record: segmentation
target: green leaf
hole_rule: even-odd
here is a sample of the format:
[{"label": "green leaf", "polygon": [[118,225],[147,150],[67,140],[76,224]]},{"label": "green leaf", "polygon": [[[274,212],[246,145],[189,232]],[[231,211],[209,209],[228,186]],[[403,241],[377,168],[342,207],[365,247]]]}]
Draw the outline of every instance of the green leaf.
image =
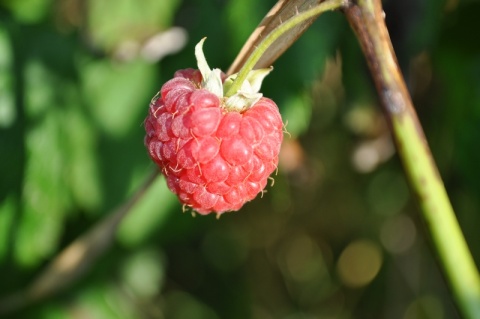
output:
[{"label": "green leaf", "polygon": [[242,1],[228,1],[222,23],[228,26],[228,30],[229,38],[233,45],[229,46],[229,48],[233,47],[235,51],[231,54],[237,54],[237,52],[242,46],[251,33],[257,26],[262,19],[265,12],[267,12],[269,8],[267,3],[263,1],[251,0],[246,0]]},{"label": "green leaf", "polygon": [[79,207],[85,209],[89,212],[96,211],[101,207],[103,199],[103,192],[101,187],[100,170],[97,156],[98,141],[98,134],[97,130],[93,124],[85,115],[78,102],[80,97],[75,87],[69,86],[65,88],[64,93],[69,104],[62,114],[62,124],[65,134],[62,146],[64,148],[68,158],[66,165],[66,182],[69,186],[72,193],[73,199]]},{"label": "green leaf", "polygon": [[8,196],[4,201],[0,203],[0,262],[4,258],[8,250],[8,247],[12,233],[12,228],[15,214],[18,210],[16,201],[13,196]]},{"label": "green leaf", "polygon": [[111,318],[122,319],[139,318],[139,314],[137,313],[133,303],[128,295],[123,293],[118,287],[104,283],[97,283],[91,285],[80,294],[77,298],[77,306],[84,309],[87,316],[93,318]]},{"label": "green leaf", "polygon": [[63,227],[63,221],[71,205],[70,190],[66,181],[67,151],[64,146],[66,133],[70,128],[66,127],[62,113],[62,108],[58,107],[58,97],[63,91],[56,92],[54,88],[62,87],[54,75],[43,65],[37,61],[32,61],[26,66],[25,103],[25,109],[31,125],[26,133],[26,155],[27,159],[24,170],[24,181],[22,189],[22,213],[16,236],[15,257],[20,264],[26,266],[32,266],[51,255],[56,249]]},{"label": "green leaf", "polygon": [[108,61],[99,61],[97,62],[91,62],[83,66],[83,75],[84,91],[90,111],[99,126],[107,133],[117,137],[123,136],[131,131],[135,127],[141,126],[143,114],[146,114],[148,107],[148,103],[155,92],[155,70],[147,63],[139,61],[123,64],[114,64]]},{"label": "green leaf", "polygon": [[[142,199],[135,206],[123,221],[119,229],[118,235],[120,242],[128,246],[135,246],[140,244],[160,228],[159,226],[163,224],[166,218],[173,207],[177,207],[177,199],[173,193],[167,188],[164,178],[159,177],[150,187]],[[132,183],[132,185],[138,185],[138,183]]]},{"label": "green leaf", "polygon": [[122,276],[125,283],[132,292],[138,297],[143,298],[153,297],[159,293],[165,279],[165,263],[162,256],[157,249],[143,249],[136,252],[125,261],[122,268]]},{"label": "green leaf", "polygon": [[43,115],[43,114],[56,105],[55,100],[57,85],[54,75],[38,60],[30,60],[25,68],[26,87],[25,92],[25,101],[26,115],[31,118],[36,118]]},{"label": "green leaf", "polygon": [[0,29],[0,105],[0,129],[9,128],[14,122],[16,118],[15,100],[13,88],[13,76],[12,67],[11,67],[13,58],[12,53],[12,49],[6,32]]},{"label": "green leaf", "polygon": [[5,5],[10,9],[17,19],[23,22],[28,23],[32,23],[37,22],[43,18],[49,11],[52,4],[52,0],[5,0]]},{"label": "green leaf", "polygon": [[65,159],[60,142],[61,132],[59,123],[54,113],[50,113],[27,135],[27,153],[28,159],[25,171],[25,180],[22,193],[23,213],[17,235],[16,257],[22,265],[31,266],[50,255],[55,249],[61,232],[64,215],[70,201],[68,189],[64,183],[64,175]]},{"label": "green leaf", "polygon": [[306,94],[301,94],[295,95],[293,94],[289,96],[284,100],[283,117],[287,122],[286,130],[294,137],[298,136],[306,132],[310,124],[311,115],[312,111],[312,104],[310,100]]},{"label": "green leaf", "polygon": [[111,50],[123,42],[130,41],[140,41],[162,30],[171,25],[175,11],[179,3],[178,0],[161,1],[155,0],[145,0],[140,3],[135,0],[90,0],[88,5],[89,29],[95,43],[99,46],[107,50]]}]

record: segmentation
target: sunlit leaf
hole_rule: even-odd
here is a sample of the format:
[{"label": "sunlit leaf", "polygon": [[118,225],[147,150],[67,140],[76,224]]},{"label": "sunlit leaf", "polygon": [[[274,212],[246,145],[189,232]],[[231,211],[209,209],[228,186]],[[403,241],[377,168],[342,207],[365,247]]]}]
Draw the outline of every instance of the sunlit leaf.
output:
[{"label": "sunlit leaf", "polygon": [[83,80],[85,87],[85,94],[87,98],[87,105],[94,118],[99,126],[108,133],[118,137],[126,134],[133,128],[141,126],[143,119],[141,119],[146,112],[151,97],[155,94],[156,88],[154,68],[150,65],[141,61],[123,64],[116,64],[108,61],[88,62],[83,68]]},{"label": "sunlit leaf", "polygon": [[311,111],[312,104],[308,97],[304,94],[302,95],[291,95],[284,101],[282,117],[283,116],[287,122],[287,131],[294,137],[295,137],[303,133],[307,130],[310,123],[311,114],[312,110]]},{"label": "sunlit leaf", "polygon": [[55,115],[50,113],[34,128],[29,132],[27,140],[27,150],[28,160],[25,172],[25,179],[22,196],[23,210],[17,235],[16,255],[19,262],[25,265],[33,265],[49,255],[54,251],[61,233],[64,215],[70,201],[68,189],[64,186],[64,178],[65,158],[60,145],[61,132],[59,122]]},{"label": "sunlit leaf", "polygon": [[27,115],[31,118],[38,118],[50,110],[56,105],[55,101],[56,89],[55,77],[47,68],[47,67],[37,60],[30,60],[25,69],[26,87],[25,102]]},{"label": "sunlit leaf", "polygon": [[122,42],[131,41],[141,41],[169,26],[172,20],[174,11],[178,5],[179,0],[165,0],[161,1],[153,0],[148,0],[140,2],[133,0],[90,0],[88,5],[89,11],[89,30],[96,44],[103,48],[110,50]]},{"label": "sunlit leaf", "polygon": [[49,12],[52,0],[7,0],[2,2],[2,4],[5,3],[15,15],[17,19],[23,22],[31,23],[36,22],[41,19]]},{"label": "sunlit leaf", "polygon": [[13,85],[12,62],[13,60],[11,47],[6,32],[0,29],[0,129],[7,128],[12,125],[16,118],[15,100],[14,96]]},{"label": "sunlit leaf", "polygon": [[162,257],[157,250],[149,249],[143,249],[138,251],[126,260],[123,266],[123,279],[125,283],[134,294],[140,298],[152,297],[159,293],[163,283],[165,274],[165,263]]},{"label": "sunlit leaf", "polygon": [[233,42],[235,46],[233,54],[236,54],[251,33],[262,19],[265,11],[269,9],[264,1],[248,0],[246,1],[229,1],[226,9],[226,18],[223,22],[229,26],[229,32],[231,41]]},{"label": "sunlit leaf", "polygon": [[68,100],[69,105],[62,115],[62,123],[65,134],[63,146],[67,154],[68,158],[66,173],[67,181],[71,189],[73,198],[79,206],[90,211],[98,209],[101,205],[103,196],[101,186],[100,174],[98,164],[98,156],[96,150],[98,146],[97,139],[97,130],[90,120],[85,115],[78,103],[79,95],[75,88],[71,87],[66,87],[64,92]]},{"label": "sunlit leaf", "polygon": [[32,124],[26,135],[26,147],[27,161],[22,192],[22,213],[17,234],[16,257],[21,264],[28,266],[34,265],[54,252],[63,229],[63,220],[71,202],[69,189],[65,184],[65,169],[67,164],[65,150],[63,146],[64,128],[61,113],[55,106],[57,105],[56,94],[53,89],[57,84],[53,75],[41,64],[35,61],[28,65],[26,72],[27,83],[26,110]]},{"label": "sunlit leaf", "polygon": [[150,236],[157,231],[168,216],[173,207],[177,207],[178,200],[167,187],[164,178],[159,177],[149,189],[142,199],[132,210],[122,223],[119,229],[119,240],[124,244],[130,246],[134,246],[143,242]]},{"label": "sunlit leaf", "polygon": [[136,311],[132,302],[128,295],[123,293],[114,284],[101,283],[92,284],[89,289],[82,291],[78,297],[74,308],[85,311],[89,317],[96,318],[108,318],[125,319],[136,318],[140,315]]}]

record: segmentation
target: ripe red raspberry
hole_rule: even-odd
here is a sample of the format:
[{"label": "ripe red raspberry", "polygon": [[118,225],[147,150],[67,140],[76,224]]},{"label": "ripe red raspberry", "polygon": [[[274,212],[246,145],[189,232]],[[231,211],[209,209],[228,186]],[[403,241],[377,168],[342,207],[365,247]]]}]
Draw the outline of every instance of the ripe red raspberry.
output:
[{"label": "ripe red raspberry", "polygon": [[[257,92],[252,105],[241,105],[239,110],[226,99],[204,88],[210,86],[203,79],[209,75],[202,64],[203,55],[197,51],[197,60],[202,71],[191,69],[177,71],[172,79],[165,83],[156,97],[152,100],[145,123],[146,134],[145,143],[151,157],[165,175],[169,189],[176,194],[181,202],[201,214],[213,212],[219,214],[240,209],[244,203],[253,199],[265,188],[269,175],[277,168],[279,151],[283,136],[283,123],[276,104],[271,99],[260,97]],[[222,86],[221,74],[218,70],[211,71],[216,78]]]}]

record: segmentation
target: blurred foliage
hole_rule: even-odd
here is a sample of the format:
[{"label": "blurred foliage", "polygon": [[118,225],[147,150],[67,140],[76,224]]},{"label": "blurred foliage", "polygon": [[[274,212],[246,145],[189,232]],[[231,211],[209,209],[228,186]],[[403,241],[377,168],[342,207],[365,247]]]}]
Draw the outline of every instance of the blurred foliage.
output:
[{"label": "blurred foliage", "polygon": [[[216,218],[182,215],[180,206],[159,177],[121,224],[113,246],[95,262],[91,270],[61,294],[21,308],[11,318],[293,318],[454,318],[458,316],[430,249],[387,130],[358,43],[341,13],[325,13],[276,63],[274,72],[266,79],[263,93],[275,100],[280,107],[291,136],[286,136],[275,186],[239,211]],[[209,36],[204,49],[210,65],[227,69],[241,46],[275,1],[167,0],[0,0],[0,299],[25,289],[56,255],[128,198],[154,168],[144,148],[142,123],[151,97],[175,70],[194,66],[193,46],[204,36]],[[407,1],[385,1],[386,20],[401,64],[427,136],[477,264],[480,264],[480,171],[477,166],[480,160],[480,45],[474,32],[478,29],[479,1]]]}]

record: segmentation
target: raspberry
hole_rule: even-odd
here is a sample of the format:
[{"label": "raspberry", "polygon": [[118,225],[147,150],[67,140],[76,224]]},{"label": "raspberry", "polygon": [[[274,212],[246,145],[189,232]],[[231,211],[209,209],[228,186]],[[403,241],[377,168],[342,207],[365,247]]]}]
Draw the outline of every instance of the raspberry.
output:
[{"label": "raspberry", "polygon": [[[152,159],[159,167],[166,178],[169,189],[178,196],[181,203],[201,214],[215,213],[219,215],[225,212],[239,210],[246,202],[255,198],[265,187],[270,174],[277,168],[278,156],[283,137],[283,123],[277,106],[273,101],[255,92],[244,98],[245,92],[241,92],[232,102],[223,96],[223,88],[219,88],[205,82],[205,78],[209,77],[218,86],[227,81],[219,70],[209,70],[201,51],[202,39],[196,50],[200,70],[188,69],[177,71],[172,79],[165,83],[151,102],[145,124],[146,133],[145,144]],[[235,102],[242,99],[241,106],[237,109]]]}]

